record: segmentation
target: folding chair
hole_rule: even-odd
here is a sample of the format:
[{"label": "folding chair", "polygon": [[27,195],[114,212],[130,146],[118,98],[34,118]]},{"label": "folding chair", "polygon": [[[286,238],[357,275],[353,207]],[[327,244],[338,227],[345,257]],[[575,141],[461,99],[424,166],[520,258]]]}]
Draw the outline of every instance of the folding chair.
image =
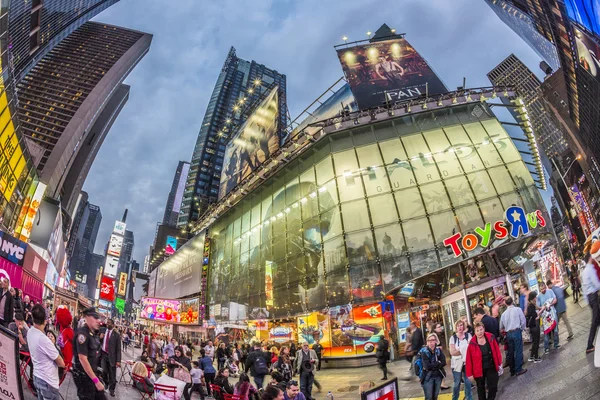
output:
[{"label": "folding chair", "polygon": [[177,400],[178,399],[177,394],[177,387],[169,385],[155,384],[154,387],[154,393],[161,392],[167,396],[168,398],[169,394],[172,394],[173,400]]},{"label": "folding chair", "polygon": [[20,373],[21,377],[25,382],[27,386],[33,395],[36,396],[34,389],[29,380],[33,380],[33,376],[30,377],[27,372],[30,363],[32,363],[30,353],[22,351],[21,350],[20,355],[22,358],[20,364]]},{"label": "folding chair", "polygon": [[[141,396],[141,400],[152,400],[154,392],[150,390],[150,389],[147,385],[145,380],[144,377],[132,373],[131,375],[133,380],[133,385],[138,392]],[[139,389],[137,383],[139,383],[142,388],[143,389]]]},{"label": "folding chair", "polygon": [[241,395],[229,394],[225,393],[224,395],[223,393],[223,400],[243,400],[243,398]]},{"label": "folding chair", "polygon": [[209,384],[210,387],[212,392],[212,397],[218,400],[222,400],[223,399],[222,395],[222,391],[220,386],[213,384]]}]

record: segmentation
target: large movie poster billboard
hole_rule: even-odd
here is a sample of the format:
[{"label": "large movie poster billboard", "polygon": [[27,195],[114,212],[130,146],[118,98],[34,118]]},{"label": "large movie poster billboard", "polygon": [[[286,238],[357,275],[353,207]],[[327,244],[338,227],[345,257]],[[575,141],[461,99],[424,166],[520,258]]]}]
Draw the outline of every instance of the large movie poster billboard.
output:
[{"label": "large movie poster billboard", "polygon": [[279,115],[278,87],[274,87],[239,129],[229,142],[226,148],[219,190],[219,199],[223,197],[240,183],[271,156],[279,147],[278,123]]},{"label": "large movie poster billboard", "polygon": [[337,53],[345,75],[360,109],[364,109],[384,105],[386,101],[395,102],[425,95],[427,91],[430,95],[443,93],[448,91],[443,83],[417,51],[403,38],[390,40],[374,42],[363,45],[345,48],[338,48]]},{"label": "large movie poster billboard", "polygon": [[600,81],[600,45],[595,41],[586,33],[582,30],[574,28],[574,35],[577,48],[577,52],[579,64],[591,75],[597,80]]}]

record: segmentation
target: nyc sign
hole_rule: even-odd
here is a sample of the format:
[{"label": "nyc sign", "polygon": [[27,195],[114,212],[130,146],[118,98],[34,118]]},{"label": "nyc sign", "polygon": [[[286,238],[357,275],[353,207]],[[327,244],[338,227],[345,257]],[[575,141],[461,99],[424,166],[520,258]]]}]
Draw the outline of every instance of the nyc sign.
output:
[{"label": "nyc sign", "polygon": [[445,239],[443,242],[444,246],[451,248],[455,257],[459,257],[462,253],[461,247],[467,251],[471,251],[478,246],[487,247],[492,239],[492,234],[494,239],[505,239],[509,235],[515,239],[523,235],[527,235],[531,229],[535,229],[538,225],[542,227],[546,226],[546,222],[540,210],[526,214],[522,207],[512,206],[505,211],[505,218],[508,224],[504,221],[489,222],[482,228],[480,227],[474,228],[475,234],[471,233],[464,235],[457,233]]}]

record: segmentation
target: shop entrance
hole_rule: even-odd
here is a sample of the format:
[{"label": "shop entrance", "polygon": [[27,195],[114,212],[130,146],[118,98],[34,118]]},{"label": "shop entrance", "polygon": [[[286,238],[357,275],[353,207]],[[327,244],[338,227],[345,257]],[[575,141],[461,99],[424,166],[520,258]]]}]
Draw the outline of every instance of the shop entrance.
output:
[{"label": "shop entrance", "polygon": [[450,338],[454,331],[454,327],[456,322],[462,319],[471,320],[471,316],[468,311],[464,290],[453,294],[442,299],[440,303],[442,307],[444,319],[444,327],[446,338]]}]

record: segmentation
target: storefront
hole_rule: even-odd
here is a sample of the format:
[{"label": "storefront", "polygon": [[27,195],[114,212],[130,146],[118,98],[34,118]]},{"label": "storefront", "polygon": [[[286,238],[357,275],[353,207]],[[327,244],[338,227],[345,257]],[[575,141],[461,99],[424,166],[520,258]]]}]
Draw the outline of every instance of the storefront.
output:
[{"label": "storefront", "polygon": [[44,281],[48,263],[30,246],[26,249],[24,261],[21,287],[24,297],[27,296],[32,300],[37,303],[41,302],[44,297]]}]

